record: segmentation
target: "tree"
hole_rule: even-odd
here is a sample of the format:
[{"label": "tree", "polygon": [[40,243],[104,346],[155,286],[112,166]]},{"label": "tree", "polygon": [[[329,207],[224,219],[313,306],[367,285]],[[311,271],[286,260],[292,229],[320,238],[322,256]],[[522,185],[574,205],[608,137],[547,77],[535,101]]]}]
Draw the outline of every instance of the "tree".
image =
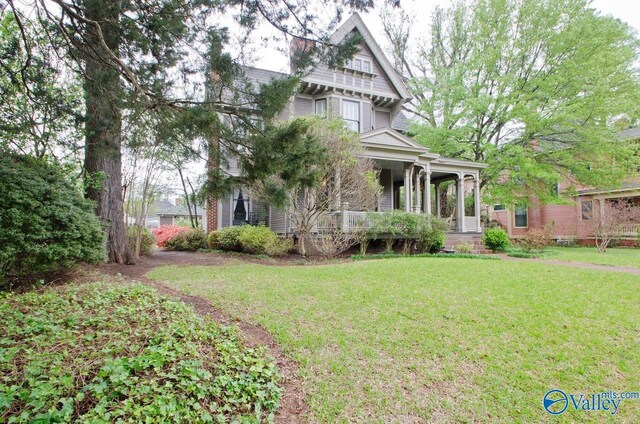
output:
[{"label": "tree", "polygon": [[[251,183],[256,194],[267,202],[288,209],[291,222],[299,234],[299,254],[306,255],[306,241],[312,229],[324,214],[341,210],[346,206],[351,210],[369,210],[376,206],[379,193],[378,177],[373,161],[363,156],[358,134],[345,128],[343,120],[328,120],[317,118],[298,118],[287,124],[277,127],[271,132],[254,138],[252,155],[243,160],[244,179]],[[335,234],[325,239],[327,246],[339,244]],[[274,144],[280,147],[273,149]]]},{"label": "tree", "polygon": [[605,202],[601,210],[601,215],[594,228],[596,246],[599,253],[604,253],[612,241],[619,238],[625,231],[626,227],[631,226],[640,222],[640,209],[631,202],[626,199],[615,199],[610,201],[600,200],[601,202]]},{"label": "tree", "polygon": [[[76,161],[75,155],[82,146],[81,140],[82,114],[82,88],[78,78],[72,74],[64,71],[64,65],[50,49],[39,47],[47,43],[47,34],[37,21],[21,27],[12,12],[0,13],[0,147],[41,158],[46,156],[55,158],[59,163],[72,163]],[[20,43],[22,30],[34,43],[29,56]],[[25,66],[28,59],[29,66]]]},{"label": "tree", "polygon": [[385,20],[385,28],[396,63],[415,97],[414,103],[406,108],[416,117],[415,138],[433,151],[451,157],[485,162],[490,165],[482,174],[484,190],[495,203],[511,204],[535,194],[544,203],[559,201],[557,191],[550,189],[564,177],[570,176],[575,185],[614,186],[637,165],[639,156],[634,156],[634,147],[616,139],[614,122],[623,116],[637,122],[639,107],[638,71],[635,66],[638,50],[638,40],[627,25],[592,9],[588,0],[472,0],[458,2],[447,8],[437,8],[432,18],[430,40],[422,44],[415,57],[408,55],[411,18],[401,14]]},{"label": "tree", "polygon": [[[364,11],[373,6],[372,0],[327,0],[323,3],[336,5],[336,16],[322,29],[314,27],[315,17],[306,1],[182,0],[119,1],[101,0],[33,0],[28,15],[19,8],[16,0],[8,0],[7,4],[15,15],[20,28],[33,17],[41,22],[48,32],[59,37],[63,42],[47,44],[67,61],[69,68],[81,74],[84,80],[85,120],[86,141],[84,165],[88,181],[86,195],[96,203],[96,212],[107,228],[107,249],[109,260],[122,263],[132,261],[127,246],[124,220],[121,176],[122,133],[122,110],[140,108],[159,113],[169,126],[207,140],[223,132],[219,114],[224,113],[245,117],[252,115],[269,115],[274,110],[280,110],[296,87],[296,78],[253,87],[248,82],[242,83],[242,58],[233,57],[222,48],[229,43],[229,30],[221,22],[225,16],[233,15],[238,25],[250,33],[262,19],[285,34],[305,39],[313,47],[304,58],[306,62],[323,55],[338,62],[355,53],[355,40],[336,47],[329,40],[328,31],[337,24],[345,7]],[[206,80],[214,74],[224,94],[215,99],[204,99],[199,95],[205,91],[197,79]],[[29,35],[21,31],[25,53],[24,67],[29,67],[33,43]],[[207,188],[213,191],[230,187],[225,183],[210,180]]]}]

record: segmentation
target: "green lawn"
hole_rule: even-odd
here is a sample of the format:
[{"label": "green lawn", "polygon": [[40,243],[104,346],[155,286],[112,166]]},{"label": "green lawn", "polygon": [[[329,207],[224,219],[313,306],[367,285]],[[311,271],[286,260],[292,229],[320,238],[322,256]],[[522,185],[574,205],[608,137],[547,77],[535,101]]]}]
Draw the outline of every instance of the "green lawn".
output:
[{"label": "green lawn", "polygon": [[640,249],[620,248],[613,248],[609,249],[604,253],[599,253],[595,247],[555,247],[551,250],[558,252],[558,255],[548,257],[548,259],[582,262],[604,265],[629,266],[640,268]]},{"label": "green lawn", "polygon": [[[640,276],[529,263],[436,258],[404,258],[320,266],[288,267],[235,264],[224,267],[162,267],[151,272],[149,277],[169,282],[187,293],[202,295],[231,315],[265,326],[292,357],[300,362],[313,422],[410,422],[428,420],[439,422],[468,422],[601,421],[611,418],[604,412],[567,411],[560,417],[551,417],[542,408],[542,396],[553,387],[575,393],[640,390],[640,352],[638,348],[640,323]],[[640,400],[628,400],[621,405],[615,419],[631,421],[640,415]]]}]

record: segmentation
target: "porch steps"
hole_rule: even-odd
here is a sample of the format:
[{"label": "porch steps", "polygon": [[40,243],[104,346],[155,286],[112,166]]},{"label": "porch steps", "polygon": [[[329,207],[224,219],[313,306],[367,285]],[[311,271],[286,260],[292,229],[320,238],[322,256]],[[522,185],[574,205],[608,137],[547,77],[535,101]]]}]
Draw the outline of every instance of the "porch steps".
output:
[{"label": "porch steps", "polygon": [[477,254],[492,253],[490,250],[486,249],[481,240],[482,236],[482,233],[459,233],[454,232],[450,233],[445,233],[445,249],[454,249],[456,245],[464,243],[470,243],[473,247],[472,252]]}]

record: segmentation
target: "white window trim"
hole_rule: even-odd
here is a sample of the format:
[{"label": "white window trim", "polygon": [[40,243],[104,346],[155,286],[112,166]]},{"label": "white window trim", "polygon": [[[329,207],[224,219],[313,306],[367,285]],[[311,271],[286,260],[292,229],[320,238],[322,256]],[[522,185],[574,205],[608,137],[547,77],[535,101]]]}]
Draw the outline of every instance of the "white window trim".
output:
[{"label": "white window trim", "polygon": [[324,101],[325,105],[325,113],[324,117],[326,118],[329,117],[329,98],[327,97],[323,97],[325,98],[320,98],[314,99],[313,108],[314,114],[315,116],[319,116],[317,113],[317,108],[316,104],[320,101]]},{"label": "white window trim", "polygon": [[358,133],[362,133],[362,128],[364,119],[363,118],[363,102],[359,100],[355,99],[347,98],[341,98],[340,105],[340,116],[344,121],[343,110],[344,110],[343,105],[345,101],[359,104],[359,110]]}]

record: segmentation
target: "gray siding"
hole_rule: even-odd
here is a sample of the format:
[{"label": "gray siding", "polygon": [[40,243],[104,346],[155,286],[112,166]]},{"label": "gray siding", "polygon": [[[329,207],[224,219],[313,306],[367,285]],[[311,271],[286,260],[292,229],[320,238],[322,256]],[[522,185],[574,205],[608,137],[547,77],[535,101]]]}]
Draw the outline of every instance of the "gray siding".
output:
[{"label": "gray siding", "polygon": [[372,65],[372,73],[377,75],[373,82],[373,90],[380,92],[399,95],[389,80],[384,73],[378,62],[373,58],[373,54],[366,46],[362,46],[360,54],[361,55],[371,59]]},{"label": "gray siding", "polygon": [[383,128],[385,127],[389,127],[391,123],[390,120],[390,112],[376,110],[375,113],[375,129]]},{"label": "gray siding", "polygon": [[331,97],[329,98],[330,102],[329,101],[330,105],[329,115],[332,117],[340,117],[341,115],[341,109],[340,105],[341,99],[337,97]]},{"label": "gray siding", "polygon": [[391,182],[391,171],[388,169],[382,169],[380,173],[380,183],[383,188],[380,200],[379,207],[380,211],[392,210],[392,204],[393,188]]},{"label": "gray siding", "polygon": [[368,101],[362,101],[361,105],[362,109],[362,119],[361,132],[367,132],[372,130],[372,123],[371,116],[372,112],[371,103]]},{"label": "gray siding", "polygon": [[294,115],[297,116],[311,115],[314,114],[314,109],[313,100],[306,98],[296,97],[294,103]]},{"label": "gray siding", "polygon": [[275,207],[271,207],[269,213],[269,225],[271,229],[275,232],[279,234],[285,234],[287,225],[287,214],[283,209],[279,209]]},{"label": "gray siding", "polygon": [[318,63],[309,74],[309,79],[317,80],[329,83],[334,83],[334,71],[328,68],[327,64]]},{"label": "gray siding", "polygon": [[222,228],[231,226],[231,213],[232,195],[230,194],[221,199],[221,224]]}]

